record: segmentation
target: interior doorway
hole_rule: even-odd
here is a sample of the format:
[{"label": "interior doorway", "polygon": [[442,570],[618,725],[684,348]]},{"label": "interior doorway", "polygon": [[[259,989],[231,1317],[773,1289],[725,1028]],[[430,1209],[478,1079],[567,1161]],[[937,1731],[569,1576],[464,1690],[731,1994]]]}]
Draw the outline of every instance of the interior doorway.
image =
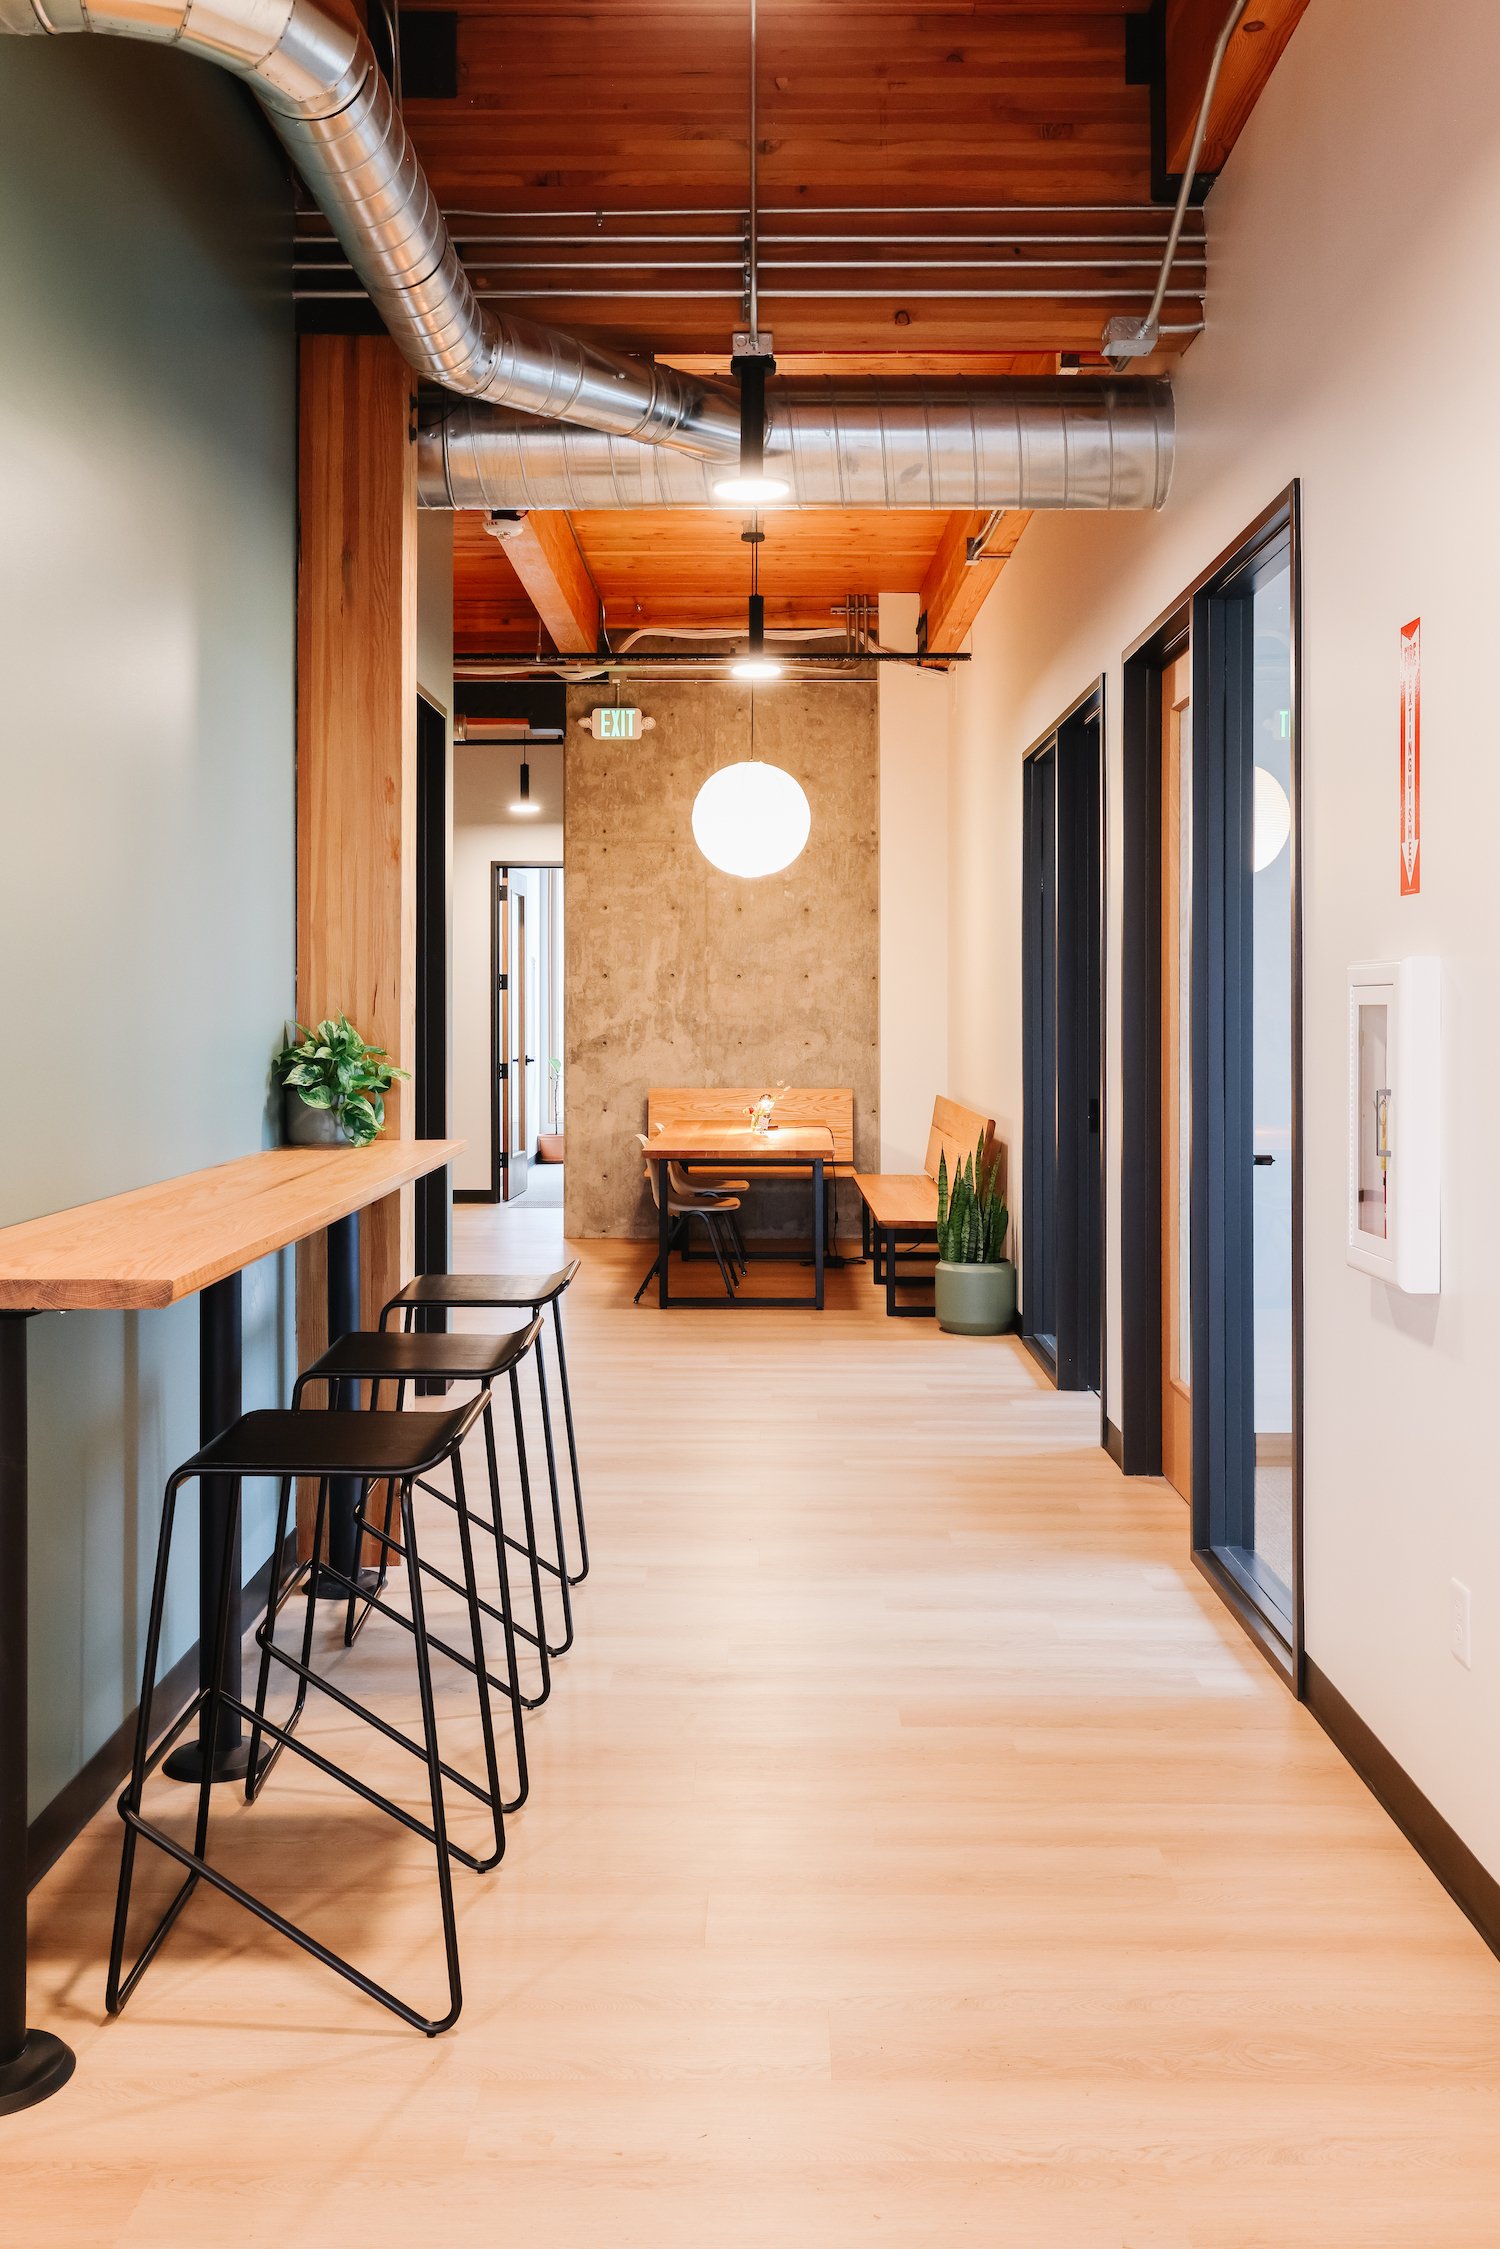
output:
[{"label": "interior doorway", "polygon": [[494,1200],[562,1202],[564,1132],[564,872],[560,865],[492,864],[491,962],[492,1168]]},{"label": "interior doorway", "polygon": [[1161,1107],[1161,1473],[1186,1500],[1192,1494],[1192,1464],[1190,1206],[1192,1135],[1191,1075],[1192,849],[1191,655],[1186,650],[1164,666],[1161,683]]},{"label": "interior doorway", "polygon": [[1293,487],[1128,655],[1125,668],[1121,1260],[1124,1376],[1122,1462],[1129,1473],[1164,1474],[1189,1501],[1192,1555],[1267,1654],[1297,1684],[1301,1671],[1301,1267],[1298,613],[1297,493]]},{"label": "interior doorway", "polygon": [[1100,1390],[1103,1349],[1103,1205],[1102,904],[1103,828],[1102,687],[1097,685],[1028,755],[1023,770],[1023,1081],[1022,1336],[1061,1390]]}]

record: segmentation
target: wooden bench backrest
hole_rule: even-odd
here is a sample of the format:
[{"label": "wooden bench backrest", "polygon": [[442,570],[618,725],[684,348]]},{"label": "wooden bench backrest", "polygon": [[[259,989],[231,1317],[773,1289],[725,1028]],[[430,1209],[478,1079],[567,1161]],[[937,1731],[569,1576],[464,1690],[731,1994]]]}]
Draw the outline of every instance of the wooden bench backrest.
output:
[{"label": "wooden bench backrest", "polygon": [[653,1088],[647,1092],[647,1134],[654,1137],[658,1125],[671,1130],[685,1125],[748,1124],[748,1110],[763,1093],[775,1094],[774,1124],[781,1126],[826,1125],[832,1136],[834,1163],[853,1165],[854,1099],[852,1088],[819,1089],[789,1088],[778,1092],[775,1087],[765,1085],[742,1088]]},{"label": "wooden bench backrest", "polygon": [[999,1186],[1003,1195],[1006,1186],[1004,1151],[995,1141],[995,1121],[942,1096],[935,1099],[925,1166],[925,1173],[935,1181],[938,1175],[940,1158],[946,1154],[950,1181],[976,1149],[983,1135],[986,1169],[999,1165]]}]

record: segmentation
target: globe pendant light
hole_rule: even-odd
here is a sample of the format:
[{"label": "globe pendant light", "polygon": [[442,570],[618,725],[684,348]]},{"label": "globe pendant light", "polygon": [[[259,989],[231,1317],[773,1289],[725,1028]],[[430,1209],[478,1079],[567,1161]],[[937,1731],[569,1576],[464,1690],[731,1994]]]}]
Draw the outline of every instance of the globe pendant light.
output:
[{"label": "globe pendant light", "polygon": [[812,820],[807,796],[793,774],[754,757],[754,690],[752,686],[750,707],[751,757],[721,769],[702,784],[691,813],[694,838],[704,857],[722,872],[750,880],[779,872],[798,859],[808,840]]}]

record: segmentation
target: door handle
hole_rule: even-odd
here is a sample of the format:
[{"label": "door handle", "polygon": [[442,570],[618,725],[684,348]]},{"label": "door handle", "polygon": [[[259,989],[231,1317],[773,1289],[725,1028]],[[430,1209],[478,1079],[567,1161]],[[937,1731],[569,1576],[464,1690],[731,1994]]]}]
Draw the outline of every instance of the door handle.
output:
[{"label": "door handle", "polygon": [[1274,1163],[1274,1157],[1267,1153],[1255,1153],[1252,1157],[1252,1162],[1254,1167],[1271,1167]]}]

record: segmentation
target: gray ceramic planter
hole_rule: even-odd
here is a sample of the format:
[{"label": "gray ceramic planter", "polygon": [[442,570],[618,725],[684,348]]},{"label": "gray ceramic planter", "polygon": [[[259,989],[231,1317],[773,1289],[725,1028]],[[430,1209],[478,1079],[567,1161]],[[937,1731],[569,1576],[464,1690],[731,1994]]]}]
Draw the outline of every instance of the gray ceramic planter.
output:
[{"label": "gray ceramic planter", "polygon": [[992,1335],[1007,1331],[1013,1324],[1016,1307],[1016,1273],[1012,1262],[1004,1260],[995,1263],[969,1264],[937,1263],[934,1284],[935,1308],[939,1326],[950,1332],[973,1335]]},{"label": "gray ceramic planter", "polygon": [[310,1106],[295,1087],[285,1087],[284,1092],[284,1130],[286,1143],[290,1145],[346,1147],[350,1145],[337,1112],[331,1109],[321,1109]]}]

